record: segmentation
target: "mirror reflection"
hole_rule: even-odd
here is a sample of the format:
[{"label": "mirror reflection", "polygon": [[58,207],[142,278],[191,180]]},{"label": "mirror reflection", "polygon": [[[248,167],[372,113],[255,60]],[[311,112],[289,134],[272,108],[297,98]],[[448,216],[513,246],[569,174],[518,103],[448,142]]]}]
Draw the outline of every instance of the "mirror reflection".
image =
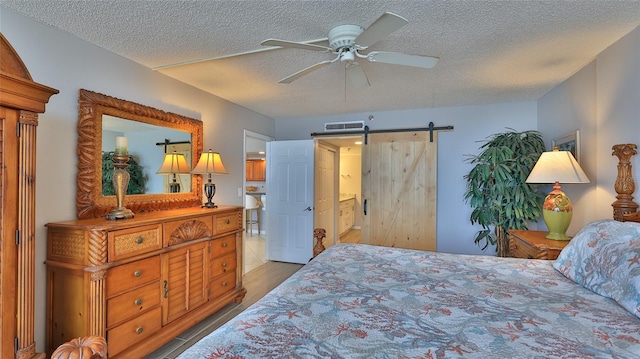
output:
[{"label": "mirror reflection", "polygon": [[[130,182],[126,195],[137,194],[152,194],[175,193],[177,187],[179,192],[191,192],[191,176],[188,172],[192,165],[192,158],[191,133],[174,129],[157,126],[137,121],[133,121],[104,114],[102,120],[102,196],[114,195],[113,188],[111,182],[112,165],[111,160],[116,144],[116,137],[126,137],[128,141],[128,153],[131,157],[128,170],[131,176]],[[186,161],[187,171],[182,165],[180,168],[168,169],[162,164],[166,157],[170,157],[174,154],[178,155]],[[159,170],[163,167],[163,171]]]}]

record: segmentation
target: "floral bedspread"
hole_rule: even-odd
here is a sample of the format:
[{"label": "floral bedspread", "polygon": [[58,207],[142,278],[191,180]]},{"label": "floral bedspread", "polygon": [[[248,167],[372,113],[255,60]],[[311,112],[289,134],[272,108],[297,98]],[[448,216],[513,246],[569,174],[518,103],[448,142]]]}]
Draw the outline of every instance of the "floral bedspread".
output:
[{"label": "floral bedspread", "polygon": [[363,245],[344,244],[332,246],[255,304],[184,352],[179,358],[452,358],[640,358],[640,320],[613,301],[587,290],[567,279],[552,268],[553,261],[445,254]]}]

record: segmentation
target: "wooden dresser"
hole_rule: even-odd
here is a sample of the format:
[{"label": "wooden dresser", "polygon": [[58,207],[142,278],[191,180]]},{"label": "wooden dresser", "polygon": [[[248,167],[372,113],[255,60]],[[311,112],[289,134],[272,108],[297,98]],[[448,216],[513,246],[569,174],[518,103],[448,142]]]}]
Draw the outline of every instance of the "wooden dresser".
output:
[{"label": "wooden dresser", "polygon": [[545,238],[548,232],[546,231],[518,230],[509,230],[509,257],[535,259],[541,259],[552,260],[557,258],[562,250],[570,241],[563,241],[553,240]]},{"label": "wooden dresser", "polygon": [[194,208],[142,213],[126,220],[86,219],[47,224],[48,230],[47,257],[47,348],[49,354],[59,345],[76,337],[94,335],[105,337],[108,342],[108,358],[141,358],[231,302],[241,302],[246,292],[242,285],[242,207],[222,206],[216,209]]}]

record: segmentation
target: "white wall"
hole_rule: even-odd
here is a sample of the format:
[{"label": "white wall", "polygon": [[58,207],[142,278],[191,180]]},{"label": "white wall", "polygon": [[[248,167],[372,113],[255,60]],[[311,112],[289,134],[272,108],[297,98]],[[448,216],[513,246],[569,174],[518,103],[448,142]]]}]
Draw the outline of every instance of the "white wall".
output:
[{"label": "white wall", "polygon": [[[573,235],[585,224],[596,218],[596,206],[588,205],[595,202],[595,188],[597,164],[595,160],[597,155],[595,111],[596,107],[595,64],[591,63],[574,75],[570,80],[566,81],[542,97],[538,102],[538,127],[544,136],[547,150],[552,150],[552,139],[559,137],[566,133],[576,130],[580,130],[580,164],[593,184],[563,184],[562,188],[572,201],[574,209],[572,222],[566,233]],[[542,229],[547,228],[541,220],[538,228]]]},{"label": "white wall", "polygon": [[[598,218],[611,218],[612,212],[610,205],[615,199],[616,194],[614,188],[615,177],[617,173],[617,158],[611,155],[611,147],[615,144],[633,143],[640,146],[640,26],[598,55],[596,59],[596,89],[597,97],[596,101],[597,155],[597,180],[596,203]],[[640,177],[640,155],[632,157],[633,174],[636,185],[636,203],[640,202],[640,194],[638,184]]]},{"label": "white wall", "polygon": [[[495,255],[494,248],[489,248],[483,253],[473,242],[474,235],[481,227],[470,223],[471,208],[464,202],[463,196],[466,184],[464,177],[473,167],[466,162],[467,154],[479,154],[478,148],[488,136],[512,128],[518,131],[537,129],[537,111],[535,101],[521,103],[495,104],[489,105],[410,110],[352,114],[339,116],[315,117],[276,121],[276,140],[309,139],[312,132],[322,132],[324,123],[328,122],[365,120],[370,129],[379,129],[413,127],[427,127],[431,121],[437,126],[454,125],[454,130],[450,132],[440,132],[438,136],[437,244],[437,250],[443,252]],[[367,119],[369,115],[375,116],[373,122]]]},{"label": "white wall", "polygon": [[37,141],[36,252],[36,342],[38,352],[44,351],[45,321],[45,277],[46,231],[44,225],[49,222],[74,219],[75,214],[77,123],[77,104],[78,90],[82,88],[201,120],[204,128],[204,150],[210,148],[221,153],[229,175],[216,177],[217,190],[214,202],[241,205],[243,198],[237,196],[237,188],[241,188],[245,170],[243,154],[244,129],[275,137],[274,120],[189,86],[67,34],[31,20],[8,9],[0,6],[0,30],[20,56],[35,82],[58,89],[60,93],[52,97],[44,114],[40,115]]},{"label": "white wall", "polygon": [[[614,184],[617,173],[617,157],[612,156],[612,146],[616,144],[629,143],[640,144],[640,27],[636,29],[609,47],[573,76],[538,100],[539,129],[545,136],[549,149],[551,139],[578,128],[581,133],[581,165],[591,180],[591,184],[562,185],[574,204],[574,217],[568,233],[573,234],[588,222],[598,219],[611,218],[613,213],[611,205],[615,200]],[[637,188],[637,182],[640,177],[640,161],[637,155],[632,158],[633,173]]]}]

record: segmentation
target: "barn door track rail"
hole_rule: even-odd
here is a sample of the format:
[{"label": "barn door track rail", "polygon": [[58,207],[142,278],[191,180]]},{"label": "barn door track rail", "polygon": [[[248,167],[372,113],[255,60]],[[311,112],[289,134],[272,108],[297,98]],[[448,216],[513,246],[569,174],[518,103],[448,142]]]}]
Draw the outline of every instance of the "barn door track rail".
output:
[{"label": "barn door track rail", "polygon": [[452,131],[454,128],[454,126],[435,126],[433,122],[429,122],[428,127],[412,128],[384,129],[370,130],[368,126],[365,126],[363,130],[329,132],[311,133],[311,137],[332,136],[334,137],[342,135],[364,135],[364,145],[368,144],[368,134],[377,133],[409,132],[428,131],[430,132],[430,142],[433,142],[433,131]]}]

